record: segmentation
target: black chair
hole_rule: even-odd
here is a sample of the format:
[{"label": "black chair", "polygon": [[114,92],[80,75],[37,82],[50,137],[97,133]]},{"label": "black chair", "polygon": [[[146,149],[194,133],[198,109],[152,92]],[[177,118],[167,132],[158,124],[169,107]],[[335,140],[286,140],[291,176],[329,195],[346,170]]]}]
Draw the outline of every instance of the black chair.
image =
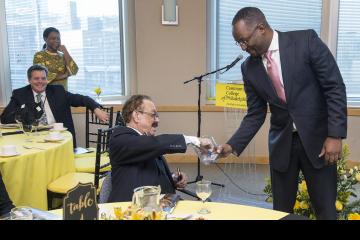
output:
[{"label": "black chair", "polygon": [[49,184],[47,188],[48,204],[48,210],[52,209],[53,198],[63,198],[69,190],[75,187],[79,183],[93,183],[97,191],[97,195],[99,194],[102,184],[102,178],[104,178],[108,172],[103,170],[110,167],[110,162],[105,164],[101,164],[101,156],[108,152],[109,141],[113,128],[109,129],[98,129],[97,133],[96,150],[95,165],[95,169],[94,173],[74,172],[68,173],[60,177],[54,181]]},{"label": "black chair", "polygon": [[94,132],[91,130],[91,126],[96,126],[96,129],[101,128],[112,128],[113,124],[113,107],[101,107],[103,108],[101,109],[109,114],[109,119],[108,123],[104,123],[99,120],[96,116],[95,113],[88,108],[86,108],[86,148],[90,148],[90,143],[95,143],[96,145],[96,140],[97,132]]},{"label": "black chair", "polygon": [[98,129],[97,138],[96,154],[95,167],[95,173],[94,184],[97,190],[99,187],[99,180],[107,176],[110,171],[102,171],[102,169],[107,169],[110,165],[111,167],[110,162],[101,165],[101,158],[103,154],[108,153],[109,149],[109,143],[111,135],[113,131],[113,127],[108,129]]},{"label": "black chair", "polygon": [[[106,123],[101,122],[92,111],[88,108],[86,108],[86,148],[93,153],[79,154],[75,154],[75,166],[77,172],[94,173],[95,169],[94,167],[95,157],[95,153],[94,155],[95,149],[93,148],[89,148],[91,142],[93,146],[98,142],[97,137],[97,132],[93,130],[96,126],[96,129],[107,129],[112,127],[113,123],[113,107],[102,107],[102,110],[109,114],[109,121]],[[109,163],[109,159],[107,156],[103,156],[103,162]]]},{"label": "black chair", "polygon": [[115,122],[114,126],[126,126],[125,122],[122,115],[120,111],[117,111],[116,116]]}]

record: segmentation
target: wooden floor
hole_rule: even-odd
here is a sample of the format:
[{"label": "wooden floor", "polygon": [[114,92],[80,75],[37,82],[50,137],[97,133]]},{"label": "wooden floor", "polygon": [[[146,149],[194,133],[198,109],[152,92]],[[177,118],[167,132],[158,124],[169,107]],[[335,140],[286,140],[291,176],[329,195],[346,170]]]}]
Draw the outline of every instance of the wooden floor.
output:
[{"label": "wooden floor", "polygon": [[[263,191],[265,184],[265,178],[269,178],[269,166],[261,164],[218,164],[219,168],[214,164],[206,166],[201,163],[200,168],[201,175],[207,180],[225,185],[225,188],[213,185],[212,188],[213,192],[210,198],[212,201],[234,203],[262,207],[271,209],[273,204],[265,202],[266,196],[263,195]],[[169,167],[173,172],[178,167],[189,176],[189,181],[195,180],[197,173],[197,164],[193,163],[169,163]],[[195,193],[196,184],[188,184],[187,189]],[[183,194],[179,194],[185,199],[194,200],[194,198]],[[356,187],[357,196],[360,196],[360,183]],[[352,197],[350,201],[355,200]]]}]

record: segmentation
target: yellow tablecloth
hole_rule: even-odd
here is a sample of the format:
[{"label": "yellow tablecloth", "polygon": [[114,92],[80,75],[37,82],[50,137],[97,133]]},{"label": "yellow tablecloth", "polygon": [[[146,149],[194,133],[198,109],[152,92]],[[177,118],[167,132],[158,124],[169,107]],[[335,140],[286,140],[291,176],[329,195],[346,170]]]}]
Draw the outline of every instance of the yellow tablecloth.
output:
[{"label": "yellow tablecloth", "polygon": [[[184,216],[192,214],[193,218],[202,217],[206,220],[277,220],[282,218],[288,215],[288,213],[281,212],[262,208],[255,207],[236,204],[223,203],[213,202],[205,202],[206,206],[212,213],[204,215],[200,215],[196,212],[202,207],[203,202],[199,201],[179,201],[172,215],[176,216]],[[117,203],[113,203],[99,204],[99,218],[101,215],[101,213],[106,213],[107,216],[112,215],[113,217],[115,216],[113,210],[114,207],[122,207],[122,209],[126,209],[132,203],[128,202],[121,202]],[[50,211],[53,213],[62,216],[62,209]]]},{"label": "yellow tablecloth", "polygon": [[[5,145],[16,145],[18,151],[22,154],[12,157],[0,157],[0,171],[4,182],[10,197],[16,206],[24,205],[44,210],[47,210],[47,185],[59,177],[69,172],[75,172],[72,135],[68,132],[60,133],[66,138],[60,142],[44,142],[44,139],[48,132],[40,132],[40,136],[27,136],[23,134],[4,136],[0,138],[0,146]],[[23,147],[35,147],[44,149],[45,150],[35,149],[26,149]]]}]

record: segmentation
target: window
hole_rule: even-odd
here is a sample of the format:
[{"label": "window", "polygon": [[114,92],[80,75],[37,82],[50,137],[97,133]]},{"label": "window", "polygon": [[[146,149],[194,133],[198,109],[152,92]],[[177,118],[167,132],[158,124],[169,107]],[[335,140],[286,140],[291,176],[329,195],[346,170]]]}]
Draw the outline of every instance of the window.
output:
[{"label": "window", "polygon": [[[210,10],[212,18],[210,52],[211,50],[211,70],[218,69],[227,65],[233,61],[240,53],[244,55],[243,60],[235,67],[222,75],[215,76],[214,79],[229,80],[242,80],[240,65],[246,58],[248,54],[242,51],[240,47],[236,46],[232,34],[232,19],[240,8],[248,6],[252,6],[260,8],[264,13],[268,21],[272,28],[281,31],[308,29],[314,29],[320,35],[322,12],[322,0],[305,0],[301,1],[293,0],[274,0],[270,1],[252,0],[222,0],[220,1],[212,1],[212,5]],[[210,91],[210,97],[215,96],[214,87],[214,83]]]},{"label": "window", "polygon": [[42,36],[43,30],[48,27],[55,27],[60,30],[62,43],[67,47],[70,54],[79,67],[79,71],[76,76],[70,77],[68,81],[69,91],[86,95],[95,96],[93,91],[98,85],[103,89],[102,96],[107,97],[124,96],[125,90],[123,68],[122,39],[122,1],[116,0],[106,0],[102,1],[96,0],[29,0],[5,0],[6,24],[7,31],[11,85],[13,90],[27,84],[26,70],[32,65],[34,53],[42,49],[44,42]]},{"label": "window", "polygon": [[347,96],[349,105],[360,106],[360,15],[358,14],[360,11],[360,1],[340,0],[339,13],[338,33],[337,56],[337,61],[345,83],[346,84]]}]

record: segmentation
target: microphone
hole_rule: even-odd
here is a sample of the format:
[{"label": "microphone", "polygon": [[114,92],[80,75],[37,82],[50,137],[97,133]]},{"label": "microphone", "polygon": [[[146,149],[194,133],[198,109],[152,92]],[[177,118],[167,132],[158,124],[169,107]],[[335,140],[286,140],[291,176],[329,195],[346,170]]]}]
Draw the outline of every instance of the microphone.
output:
[{"label": "microphone", "polygon": [[235,66],[243,57],[242,53],[241,55],[240,53],[237,58],[230,64],[226,66],[226,69],[222,74],[226,72]]}]

